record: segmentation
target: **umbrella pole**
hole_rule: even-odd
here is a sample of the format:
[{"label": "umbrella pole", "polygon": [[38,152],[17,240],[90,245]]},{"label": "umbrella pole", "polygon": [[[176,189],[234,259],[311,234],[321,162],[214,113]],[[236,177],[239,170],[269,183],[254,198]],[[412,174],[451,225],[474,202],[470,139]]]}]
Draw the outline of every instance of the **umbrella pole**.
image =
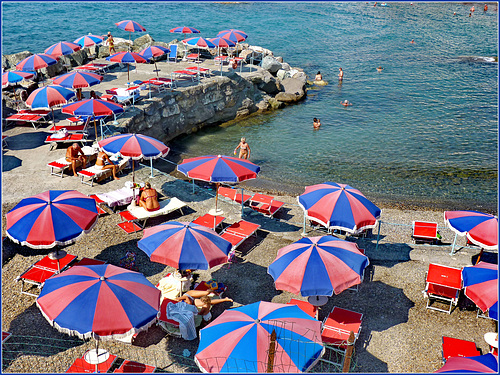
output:
[{"label": "umbrella pole", "polygon": [[306,212],[304,211],[303,227],[302,237],[303,236],[307,235],[306,234]]},{"label": "umbrella pole", "polygon": [[154,177],[153,172],[153,158],[151,158],[150,160],[151,172],[151,176],[149,177]]},{"label": "umbrella pole", "polygon": [[242,186],[241,191],[241,218],[243,217],[244,201],[243,196],[243,192],[244,190]]},{"label": "umbrella pole", "polygon": [[273,366],[274,368],[274,362],[276,350],[276,341],[277,337],[275,329],[273,329],[273,330],[270,337],[269,354],[268,353],[267,373],[273,373],[274,371]]},{"label": "umbrella pole", "polygon": [[377,251],[379,242],[381,225],[381,221],[378,222],[378,226],[377,241],[375,251]]},{"label": "umbrella pole", "polygon": [[218,181],[216,184],[216,188],[215,205],[215,215],[213,216],[217,215],[218,198],[218,192],[220,184]]},{"label": "umbrella pole", "polygon": [[130,63],[127,63],[127,67],[128,67],[127,71],[128,75],[128,81],[127,79],[128,83],[127,81],[128,84],[130,80],[129,73]]},{"label": "umbrella pole", "polygon": [[135,188],[135,161],[134,159],[130,159],[132,160],[132,173],[133,171],[132,181],[134,185]]},{"label": "umbrella pole", "polygon": [[53,120],[53,124],[55,125],[55,117],[54,113],[53,108],[51,108]]},{"label": "umbrella pole", "polygon": [[194,179],[192,179],[192,192],[194,195],[195,191],[195,186]]},{"label": "umbrella pole", "polygon": [[455,232],[455,237],[453,242],[451,250],[450,255],[454,255],[454,251],[455,247],[458,234],[456,233]]},{"label": "umbrella pole", "polygon": [[[95,116],[94,117],[94,123],[95,137],[96,142],[98,138],[97,128]],[[101,131],[101,138],[103,137],[102,132],[102,128]]]},{"label": "umbrella pole", "polygon": [[159,78],[158,68],[157,67],[156,62],[153,56],[153,60],[155,65],[155,69],[157,74],[157,78]]}]

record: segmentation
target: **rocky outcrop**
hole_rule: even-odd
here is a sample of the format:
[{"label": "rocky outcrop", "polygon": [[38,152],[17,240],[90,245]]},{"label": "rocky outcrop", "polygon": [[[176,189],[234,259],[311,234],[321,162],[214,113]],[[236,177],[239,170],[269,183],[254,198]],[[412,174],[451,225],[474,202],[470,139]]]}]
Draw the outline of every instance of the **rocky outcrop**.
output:
[{"label": "rocky outcrop", "polygon": [[262,59],[261,66],[262,68],[268,70],[271,74],[275,74],[279,71],[278,70],[282,69],[282,64],[279,62],[274,58],[270,56],[266,56]]},{"label": "rocky outcrop", "polygon": [[24,51],[19,53],[7,55],[2,55],[2,66],[3,70],[14,70],[17,64],[26,58],[32,55],[32,53],[28,51]]},{"label": "rocky outcrop", "polygon": [[292,78],[285,78],[281,83],[283,87],[283,92],[279,92],[275,97],[276,100],[287,103],[294,102],[301,100],[305,97],[306,89],[306,83],[300,79]]}]

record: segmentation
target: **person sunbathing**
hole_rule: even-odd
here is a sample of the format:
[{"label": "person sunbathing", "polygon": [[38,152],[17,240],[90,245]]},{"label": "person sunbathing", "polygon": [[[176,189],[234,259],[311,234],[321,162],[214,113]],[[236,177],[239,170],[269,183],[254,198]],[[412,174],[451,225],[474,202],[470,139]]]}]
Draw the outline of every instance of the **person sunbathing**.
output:
[{"label": "person sunbathing", "polygon": [[158,201],[158,196],[156,190],[152,188],[149,182],[145,182],[145,188],[142,192],[139,201],[139,205],[144,208],[148,211],[156,211],[160,209],[160,205]]},{"label": "person sunbathing", "polygon": [[206,291],[190,290],[180,297],[176,298],[177,301],[183,301],[188,304],[196,306],[198,310],[198,315],[202,315],[204,322],[209,322],[212,317],[211,311],[210,313],[211,306],[225,302],[233,302],[233,299],[228,298],[210,299],[209,294],[213,291]]},{"label": "person sunbathing", "polygon": [[67,161],[71,163],[74,177],[75,176],[77,176],[76,169],[80,164],[77,165],[77,163],[81,163],[84,167],[86,165],[87,161],[87,159],[79,145],[77,143],[73,143],[73,145],[67,148],[66,156],[65,156]]},{"label": "person sunbathing", "polygon": [[103,170],[108,169],[112,169],[113,177],[115,180],[119,180],[119,179],[116,175],[117,166],[113,163],[105,152],[101,151],[98,154],[95,165],[96,169],[100,169]]}]

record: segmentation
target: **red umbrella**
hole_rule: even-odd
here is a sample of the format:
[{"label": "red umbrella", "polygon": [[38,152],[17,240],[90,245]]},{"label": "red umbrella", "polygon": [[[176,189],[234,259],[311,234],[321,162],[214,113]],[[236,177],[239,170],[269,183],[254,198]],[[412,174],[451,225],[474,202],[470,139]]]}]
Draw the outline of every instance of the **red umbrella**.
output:
[{"label": "red umbrella", "polygon": [[89,47],[97,44],[102,43],[102,42],[104,38],[101,36],[89,34],[84,36],[83,36],[75,40],[74,43],[76,43],[83,47]]},{"label": "red umbrella", "polygon": [[129,31],[129,39],[131,42],[131,32],[142,32],[147,30],[143,27],[143,26],[136,22],[131,20],[125,20],[114,24],[121,29],[127,31]]},{"label": "red umbrella", "polygon": [[147,60],[137,53],[131,52],[120,52],[118,53],[113,55],[106,58],[106,59],[110,61],[123,63],[127,63],[128,71],[128,80],[130,80],[129,73],[129,64],[134,62],[139,63],[145,63],[148,61]]},{"label": "red umbrella", "polygon": [[26,104],[33,109],[51,109],[54,118],[53,107],[62,104],[68,103],[68,100],[75,96],[75,94],[73,91],[63,87],[55,85],[45,86],[37,89],[31,93],[26,101]]},{"label": "red umbrella", "polygon": [[25,79],[30,79],[34,77],[34,74],[32,73],[20,71],[7,71],[2,73],[2,88],[5,88],[9,86],[17,83]]}]

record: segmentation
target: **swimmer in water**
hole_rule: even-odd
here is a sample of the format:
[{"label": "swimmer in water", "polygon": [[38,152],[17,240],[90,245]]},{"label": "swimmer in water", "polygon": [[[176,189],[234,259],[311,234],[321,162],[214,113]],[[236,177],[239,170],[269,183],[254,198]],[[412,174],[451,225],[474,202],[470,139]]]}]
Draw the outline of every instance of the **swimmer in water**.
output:
[{"label": "swimmer in water", "polygon": [[322,75],[320,71],[318,71],[315,77],[315,81],[322,81]]},{"label": "swimmer in water", "polygon": [[341,81],[343,80],[344,73],[341,67],[339,68],[339,72],[338,76],[340,82]]},{"label": "swimmer in water", "polygon": [[380,72],[384,69],[380,66],[376,68],[378,72]]},{"label": "swimmer in water", "polygon": [[319,119],[315,118],[313,120],[313,128],[315,129],[319,129],[321,125],[321,123]]},{"label": "swimmer in water", "polygon": [[410,42],[411,44],[415,44],[415,42],[413,38]]},{"label": "swimmer in water", "polygon": [[346,100],[340,102],[341,105],[346,106],[344,107],[350,106],[353,104],[351,103],[346,99]]}]

